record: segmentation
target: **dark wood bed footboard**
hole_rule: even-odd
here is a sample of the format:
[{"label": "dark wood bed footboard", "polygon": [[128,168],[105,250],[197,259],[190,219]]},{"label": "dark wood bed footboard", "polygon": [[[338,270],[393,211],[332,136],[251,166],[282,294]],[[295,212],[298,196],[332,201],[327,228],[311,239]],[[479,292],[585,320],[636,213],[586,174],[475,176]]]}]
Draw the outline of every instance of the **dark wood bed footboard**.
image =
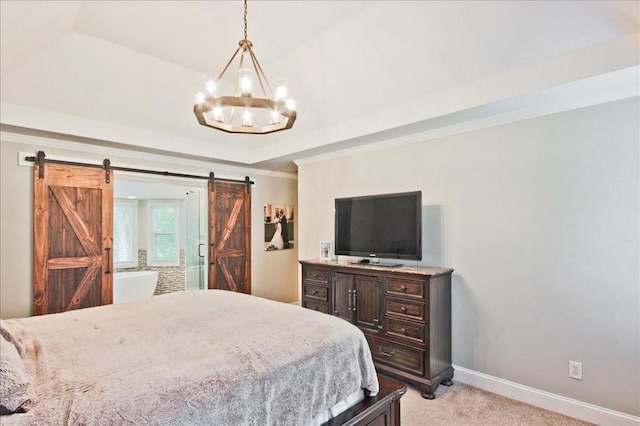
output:
[{"label": "dark wood bed footboard", "polygon": [[361,402],[355,405],[323,425],[324,426],[351,426],[372,424],[388,426],[400,426],[400,399],[405,394],[407,389],[405,385],[400,382],[382,376],[378,376],[380,387],[379,393],[373,397],[367,397]]}]

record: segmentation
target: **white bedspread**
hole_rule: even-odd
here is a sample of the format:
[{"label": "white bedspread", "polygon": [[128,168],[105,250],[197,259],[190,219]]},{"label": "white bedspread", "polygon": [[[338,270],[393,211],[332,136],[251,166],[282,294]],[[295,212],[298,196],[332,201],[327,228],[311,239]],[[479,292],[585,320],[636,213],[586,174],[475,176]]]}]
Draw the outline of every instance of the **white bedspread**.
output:
[{"label": "white bedspread", "polygon": [[27,373],[33,378],[38,403],[29,413],[2,416],[1,424],[120,424],[305,425],[315,413],[325,410],[361,387],[375,394],[379,390],[376,373],[364,335],[355,326],[337,318],[298,307],[242,294],[213,290],[174,293],[150,298],[142,301],[73,311],[59,314],[3,321],[3,326],[22,342]]}]

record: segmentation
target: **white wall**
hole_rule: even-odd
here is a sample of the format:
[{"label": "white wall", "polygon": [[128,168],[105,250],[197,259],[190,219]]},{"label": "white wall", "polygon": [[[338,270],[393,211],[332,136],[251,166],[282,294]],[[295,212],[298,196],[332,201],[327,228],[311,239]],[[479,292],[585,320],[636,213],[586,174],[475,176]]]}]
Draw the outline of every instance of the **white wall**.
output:
[{"label": "white wall", "polygon": [[[423,265],[455,267],[452,285],[453,363],[465,368],[633,416],[640,415],[639,185],[639,100],[635,98],[420,143],[325,160],[305,160],[299,166],[299,195],[300,259],[317,258],[319,241],[333,239],[334,197],[421,190],[423,203]],[[568,360],[583,362],[583,382],[568,378]]]},{"label": "white wall", "polygon": [[104,158],[110,158],[112,166],[143,168],[206,176],[213,170],[217,177],[243,179],[247,174],[255,183],[252,194],[252,294],[284,302],[297,301],[297,248],[277,253],[263,252],[263,204],[268,201],[284,201],[297,207],[297,181],[294,175],[256,170],[235,168],[219,164],[180,160],[165,157],[73,143],[45,140],[40,141],[22,136],[4,135],[0,145],[1,150],[0,163],[0,318],[31,316],[33,292],[32,287],[33,217],[33,167],[18,165],[19,151],[34,153],[42,149],[49,158],[88,162],[100,164]]}]

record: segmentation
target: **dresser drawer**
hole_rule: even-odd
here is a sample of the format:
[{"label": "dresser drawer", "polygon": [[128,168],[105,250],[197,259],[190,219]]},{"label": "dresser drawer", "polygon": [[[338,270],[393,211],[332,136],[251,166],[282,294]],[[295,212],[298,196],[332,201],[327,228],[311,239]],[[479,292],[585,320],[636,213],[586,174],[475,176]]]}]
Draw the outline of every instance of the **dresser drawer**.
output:
[{"label": "dresser drawer", "polygon": [[304,298],[308,300],[309,299],[315,299],[321,301],[328,302],[329,298],[328,297],[328,289],[329,288],[315,285],[305,284],[304,287]]},{"label": "dresser drawer", "polygon": [[425,304],[421,302],[389,298],[385,298],[385,310],[387,314],[393,314],[400,315],[406,318],[409,318],[421,321],[425,321]]},{"label": "dresser drawer", "polygon": [[311,301],[303,301],[303,307],[312,310],[320,312],[327,314],[329,314],[329,305],[325,303],[319,303]]},{"label": "dresser drawer", "polygon": [[382,339],[369,336],[366,336],[369,344],[374,361],[383,364],[418,375],[423,376],[425,371],[425,365],[424,361],[425,355],[425,351],[401,345]]},{"label": "dresser drawer", "polygon": [[425,283],[424,281],[418,281],[404,280],[391,278],[387,278],[386,285],[386,293],[390,295],[401,295],[409,297],[424,299]]},{"label": "dresser drawer", "polygon": [[303,279],[308,280],[324,283],[328,283],[328,271],[324,269],[305,267],[303,274]]},{"label": "dresser drawer", "polygon": [[426,329],[425,325],[418,324],[393,318],[385,318],[385,328],[387,335],[405,339],[410,342],[422,344],[426,342]]}]

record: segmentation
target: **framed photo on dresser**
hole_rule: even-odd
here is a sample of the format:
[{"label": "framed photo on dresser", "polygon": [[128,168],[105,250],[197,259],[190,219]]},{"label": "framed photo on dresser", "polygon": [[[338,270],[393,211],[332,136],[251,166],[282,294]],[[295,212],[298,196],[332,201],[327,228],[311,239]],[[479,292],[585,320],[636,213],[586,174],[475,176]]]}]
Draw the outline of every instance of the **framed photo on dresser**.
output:
[{"label": "framed photo on dresser", "polygon": [[323,260],[327,260],[325,261],[331,260],[332,250],[332,242],[330,241],[321,241],[320,244],[320,259]]}]

